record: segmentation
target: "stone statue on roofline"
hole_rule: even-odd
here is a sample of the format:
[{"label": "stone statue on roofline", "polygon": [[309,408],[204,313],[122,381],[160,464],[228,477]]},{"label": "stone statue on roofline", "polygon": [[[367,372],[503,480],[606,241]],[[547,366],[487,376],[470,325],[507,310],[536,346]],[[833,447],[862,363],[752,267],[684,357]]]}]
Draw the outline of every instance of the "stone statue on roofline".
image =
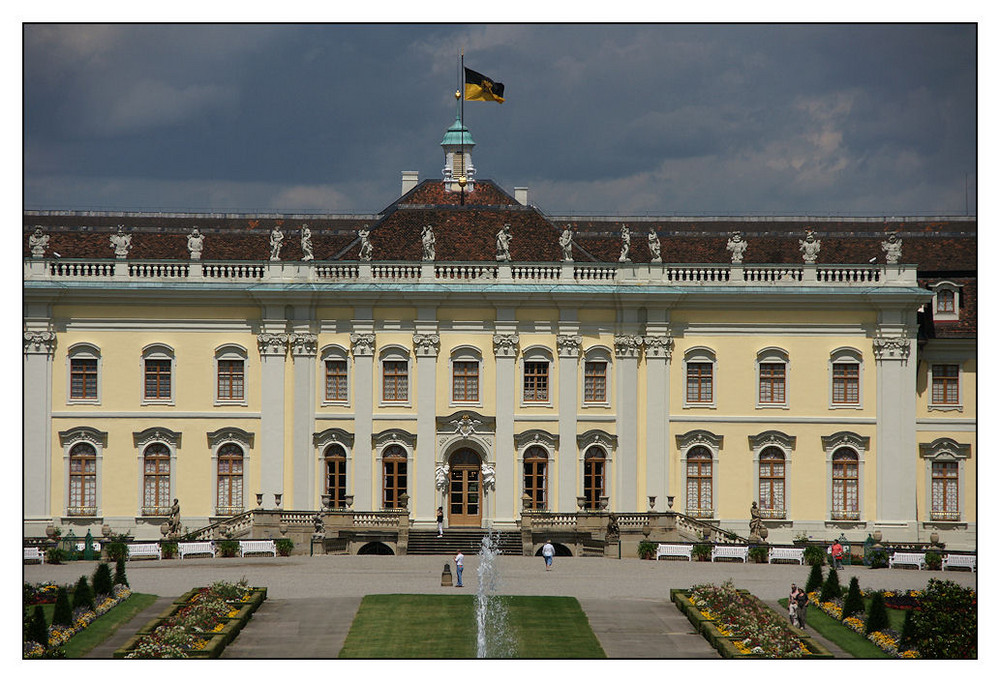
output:
[{"label": "stone statue on roofline", "polygon": [[628,226],[623,223],[621,226],[620,234],[622,243],[620,255],[618,261],[621,262],[629,262],[629,255],[631,239],[630,230]]},{"label": "stone statue on roofline", "polygon": [[505,224],[501,230],[497,234],[496,242],[497,246],[497,261],[511,261],[510,251],[510,247],[512,239],[511,228],[510,224]]},{"label": "stone statue on roofline", "polygon": [[301,247],[303,255],[302,258],[303,261],[309,261],[313,260],[313,250],[311,238],[311,230],[309,229],[307,224],[303,223],[301,227]]},{"label": "stone statue on roofline", "polygon": [[572,232],[569,226],[566,226],[559,238],[559,243],[562,249],[563,259],[566,262],[573,262],[572,249]]},{"label": "stone statue on roofline", "polygon": [[187,247],[189,251],[191,260],[200,260],[203,249],[204,241],[204,237],[196,227],[195,227],[189,235],[187,241]]},{"label": "stone statue on roofline", "polygon": [[651,224],[647,237],[652,263],[662,263],[661,246],[659,238],[653,226]]},{"label": "stone statue on roofline", "polygon": [[131,245],[131,236],[125,233],[123,225],[118,225],[118,231],[110,236],[110,245],[114,250],[116,258],[121,259],[127,258]]},{"label": "stone statue on roofline", "polygon": [[434,261],[436,257],[436,241],[433,230],[431,225],[428,224],[423,227],[421,238],[422,242],[422,261]]},{"label": "stone statue on roofline", "polygon": [[284,236],[278,225],[275,225],[270,235],[270,261],[280,261],[280,250]]},{"label": "stone statue on roofline", "polygon": [[358,230],[358,235],[361,241],[361,244],[359,252],[359,261],[370,261],[372,258],[373,247],[369,239],[370,231],[368,224]]},{"label": "stone statue on roofline", "polygon": [[902,250],[902,242],[898,237],[896,231],[889,234],[888,240],[881,243],[882,248],[886,255],[886,260],[887,264],[897,264],[900,262]]},{"label": "stone statue on roofline", "polygon": [[29,246],[33,258],[43,258],[45,250],[49,242],[50,238],[47,234],[43,233],[41,226],[36,226],[34,231],[29,237]]},{"label": "stone statue on roofline", "polygon": [[815,233],[811,230],[807,230],[805,240],[799,240],[800,250],[802,253],[805,264],[815,264],[820,251],[821,241],[815,238]]},{"label": "stone statue on roofline", "polygon": [[740,231],[735,231],[731,233],[726,245],[726,249],[731,252],[731,259],[733,264],[742,264],[744,253],[747,247],[747,242]]}]

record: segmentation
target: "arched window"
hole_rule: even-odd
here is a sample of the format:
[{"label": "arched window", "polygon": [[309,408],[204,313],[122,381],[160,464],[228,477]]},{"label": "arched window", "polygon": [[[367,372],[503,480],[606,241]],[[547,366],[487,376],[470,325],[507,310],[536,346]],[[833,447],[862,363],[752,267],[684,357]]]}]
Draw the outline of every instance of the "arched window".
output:
[{"label": "arched window", "polygon": [[711,517],[713,513],[712,487],[712,454],[705,446],[697,446],[690,449],[687,455],[687,514],[691,516],[706,517]]},{"label": "arched window", "polygon": [[324,457],[326,477],[325,482],[325,493],[329,496],[331,508],[345,508],[347,459],[345,449],[340,444],[332,444],[325,449]]},{"label": "arched window", "polygon": [[761,452],[759,460],[759,504],[762,518],[785,518],[785,455],[778,447],[767,447]]},{"label": "arched window", "polygon": [[393,444],[387,447],[383,453],[383,509],[397,509],[402,507],[400,496],[407,492],[407,464],[406,451],[402,446]]},{"label": "arched window", "polygon": [[68,515],[95,515],[97,507],[96,493],[97,489],[97,455],[95,447],[88,443],[77,443],[70,448],[69,461],[70,477]]},{"label": "arched window", "polygon": [[931,520],[958,521],[960,517],[959,492],[959,461],[932,461],[931,496]]},{"label": "arched window", "polygon": [[584,496],[586,500],[586,509],[600,509],[600,498],[605,495],[605,485],[606,453],[601,447],[593,446],[586,451],[584,459]]},{"label": "arched window", "polygon": [[856,520],[860,518],[859,501],[859,458],[857,453],[849,448],[840,448],[833,453],[832,462],[832,488],[833,492],[832,507],[833,519],[842,520]]},{"label": "arched window", "polygon": [[241,447],[233,443],[226,443],[219,447],[217,455],[218,461],[217,486],[217,508],[216,513],[221,516],[227,516],[242,513],[243,509],[243,465],[244,453]]},{"label": "arched window", "polygon": [[143,515],[158,516],[168,515],[170,507],[170,450],[164,443],[153,443],[146,447],[143,453]]},{"label": "arched window", "polygon": [[547,508],[547,471],[548,455],[545,449],[540,446],[535,445],[528,448],[524,456],[524,492],[528,495],[529,499],[526,504],[526,509],[537,510],[543,510]]}]

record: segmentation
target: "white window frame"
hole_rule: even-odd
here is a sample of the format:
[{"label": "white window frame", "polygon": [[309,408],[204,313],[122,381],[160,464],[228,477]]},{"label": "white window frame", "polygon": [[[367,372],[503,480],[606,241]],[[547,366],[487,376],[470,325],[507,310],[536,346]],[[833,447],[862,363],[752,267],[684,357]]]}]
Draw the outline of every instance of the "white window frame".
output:
[{"label": "white window frame", "polygon": [[[103,371],[101,350],[96,344],[81,342],[68,347],[66,358],[66,404],[83,404],[100,405],[102,401]],[[97,385],[96,398],[72,398],[72,360],[96,360]]]},{"label": "white window frame", "polygon": [[702,446],[708,450],[711,456],[712,470],[712,507],[709,511],[711,516],[694,515],[696,519],[718,519],[719,489],[719,468],[720,454],[723,443],[723,437],[704,430],[694,430],[675,436],[683,471],[682,476],[682,489],[684,513],[689,514],[691,510],[687,508],[688,476],[687,461],[688,455],[695,447]]},{"label": "white window frame", "polygon": [[[825,454],[826,500],[825,504],[828,523],[838,524],[855,523],[861,526],[865,525],[865,462],[871,438],[851,432],[837,432],[830,436],[820,437]],[[858,519],[835,519],[833,513],[833,455],[842,448],[853,450],[858,455]]]},{"label": "white window frame", "polygon": [[[143,348],[140,359],[140,405],[174,405],[176,393],[176,367],[175,352],[170,346],[160,343],[154,343]],[[169,386],[169,396],[165,398],[147,398],[145,388],[146,366],[146,360],[169,360],[170,381]]]},{"label": "white window frame", "polygon": [[[956,358],[938,357],[933,358],[927,357],[926,361],[927,365],[926,371],[927,381],[927,411],[947,411],[964,412],[964,377],[965,373],[962,360]],[[935,403],[933,393],[933,369],[934,365],[949,365],[958,367],[957,387],[958,403]]]},{"label": "white window frame", "polygon": [[394,446],[399,446],[405,454],[407,484],[403,494],[409,495],[414,486],[414,466],[412,446],[401,440],[390,440],[379,446],[376,459],[376,473],[378,477],[376,510],[382,511],[386,509],[384,505],[385,489],[385,477],[384,464],[386,450]]},{"label": "white window frame", "polygon": [[[584,351],[580,372],[580,382],[579,386],[580,404],[581,409],[594,408],[610,408],[613,387],[612,380],[614,368],[613,363],[613,354],[610,348],[602,346],[594,346]],[[605,363],[605,401],[586,401],[586,366],[587,362],[600,362]]]},{"label": "white window frame", "polygon": [[346,454],[345,472],[346,470],[345,495],[353,496],[354,466],[353,448],[354,442],[354,435],[340,428],[332,428],[316,434],[313,439],[315,448],[317,474],[316,478],[315,503],[319,508],[322,503],[322,496],[326,489],[325,481],[326,473],[325,465],[326,461],[325,452],[332,445],[337,445],[343,448]]},{"label": "white window frame", "polygon": [[[713,349],[701,346],[688,349],[684,355],[682,383],[683,409],[703,408],[716,409],[719,389],[717,356]],[[692,363],[707,363],[711,364],[712,400],[705,402],[689,402],[687,387],[688,365]]]},{"label": "white window frame", "polygon": [[[926,509],[924,523],[941,524],[945,523],[964,524],[967,517],[965,510],[966,461],[971,457],[971,446],[967,444],[960,444],[950,438],[944,437],[937,439],[931,443],[921,443],[919,447],[920,457],[924,460],[925,474],[925,488],[924,497]],[[958,468],[958,519],[935,519],[932,505],[933,467],[934,462],[957,462]]]},{"label": "white window frame", "polygon": [[[831,351],[828,363],[828,409],[847,409],[862,410],[864,405],[864,368],[863,355],[861,351],[852,347],[841,347]],[[858,364],[858,403],[834,403],[834,367],[838,364]]]},{"label": "white window frame", "polygon": [[177,450],[180,446],[181,434],[164,427],[152,427],[139,432],[133,432],[133,443],[136,450],[137,468],[138,473],[136,506],[137,510],[136,518],[140,519],[167,515],[143,515],[145,496],[145,475],[144,462],[146,449],[153,444],[161,444],[167,447],[169,454],[169,487],[168,498],[171,500],[177,497],[176,490],[176,480]]},{"label": "white window frame", "polygon": [[[961,285],[948,281],[944,281],[933,284],[929,287],[935,294],[932,304],[933,306],[932,316],[935,321],[958,321],[960,318],[961,296]],[[938,301],[941,293],[947,291],[953,292],[954,300],[954,310],[950,312],[939,312],[938,307]]]},{"label": "white window frame", "polygon": [[551,496],[552,464],[553,464],[555,455],[553,449],[546,444],[539,442],[530,442],[523,445],[518,451],[518,462],[517,466],[520,480],[521,497],[526,493],[524,486],[524,471],[526,456],[529,449],[536,447],[540,448],[546,454],[544,483],[545,495],[545,506],[541,511],[553,511]]},{"label": "white window frame", "polygon": [[[747,438],[753,455],[754,487],[754,494],[763,520],[782,520],[790,518],[791,498],[792,488],[790,484],[791,456],[795,448],[796,438],[779,431],[770,430]],[[774,514],[765,516],[764,511],[764,506],[760,498],[760,467],[761,455],[767,448],[774,448],[780,451],[784,456],[784,508],[781,515]]]},{"label": "white window frame", "polygon": [[[519,398],[519,404],[521,408],[551,408],[554,403],[553,395],[556,389],[555,376],[555,365],[552,351],[545,346],[532,346],[522,350],[519,360],[519,384],[518,388]],[[548,367],[547,376],[547,401],[526,401],[524,393],[525,385],[525,369],[528,362],[535,363],[546,363]]]},{"label": "white window frame", "polygon": [[242,491],[242,510],[246,512],[250,508],[250,479],[254,434],[247,432],[235,427],[220,429],[207,435],[211,453],[211,506],[213,518],[222,518],[229,515],[219,516],[218,511],[218,471],[219,451],[224,445],[231,444],[239,446],[243,450]]},{"label": "white window frame", "polygon": [[[416,389],[413,356],[407,348],[397,345],[385,346],[379,353],[378,372],[378,389],[379,407],[411,407],[414,393]],[[405,400],[386,400],[384,390],[385,362],[406,362],[407,395]]]},{"label": "white window frame", "polygon": [[[321,406],[328,406],[349,407],[351,402],[353,387],[353,366],[351,360],[351,355],[348,350],[338,345],[328,345],[322,351],[320,357],[321,387]],[[341,361],[346,363],[347,400],[328,399],[326,383],[327,375],[326,361]]]},{"label": "white window frame", "polygon": [[[783,349],[775,347],[769,347],[758,351],[755,362],[755,374],[756,378],[755,397],[756,409],[789,409],[790,399],[790,365],[788,352]],[[764,402],[760,401],[761,364],[784,364],[784,400],[780,402]]]},{"label": "white window frame", "polygon": [[[64,480],[61,505],[64,518],[68,520],[81,519],[103,519],[102,503],[103,457],[103,451],[107,444],[108,432],[102,432],[90,427],[83,426],[70,429],[59,433],[60,443],[63,448],[64,469]],[[70,514],[70,453],[73,447],[81,443],[91,444],[95,451],[95,507],[94,514]]]},{"label": "white window frame", "polygon": [[[484,372],[482,351],[473,346],[459,346],[452,350],[449,359],[448,370],[449,374],[448,379],[449,406],[454,408],[483,407],[484,385],[483,376]],[[454,393],[454,366],[456,362],[477,362],[478,399],[474,401],[464,400],[456,400]]]},{"label": "white window frame", "polygon": [[[214,405],[224,405],[247,406],[249,393],[249,359],[247,351],[244,347],[238,344],[225,344],[215,349],[213,367],[214,371],[213,378],[213,387]],[[240,359],[243,363],[243,399],[237,399],[221,398],[218,391],[219,361],[234,361]]]}]

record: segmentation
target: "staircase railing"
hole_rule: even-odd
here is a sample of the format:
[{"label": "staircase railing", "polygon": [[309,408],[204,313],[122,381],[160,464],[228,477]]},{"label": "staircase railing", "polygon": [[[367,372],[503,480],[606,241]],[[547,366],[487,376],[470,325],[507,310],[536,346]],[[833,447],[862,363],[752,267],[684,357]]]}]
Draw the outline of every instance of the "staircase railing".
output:
[{"label": "staircase railing", "polygon": [[254,511],[250,510],[240,514],[225,518],[202,528],[184,534],[181,539],[185,541],[200,541],[216,539],[217,535],[224,534],[228,529],[231,537],[241,536],[252,528]]}]

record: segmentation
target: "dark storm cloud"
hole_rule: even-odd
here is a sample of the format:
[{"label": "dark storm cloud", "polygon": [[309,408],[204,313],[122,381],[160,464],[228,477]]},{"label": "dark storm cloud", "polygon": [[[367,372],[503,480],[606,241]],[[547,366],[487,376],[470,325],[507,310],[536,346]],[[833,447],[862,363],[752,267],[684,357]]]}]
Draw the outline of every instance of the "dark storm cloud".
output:
[{"label": "dark storm cloud", "polygon": [[401,170],[419,170],[421,178],[441,177],[443,132],[455,118],[458,51],[464,46],[467,65],[506,83],[506,104],[466,102],[466,122],[478,143],[473,157],[480,177],[531,188],[531,201],[553,213],[963,213],[966,173],[975,173],[976,36],[974,26],[551,25],[149,26],[29,25],[25,31],[25,198],[27,207],[375,212],[396,198]]}]

